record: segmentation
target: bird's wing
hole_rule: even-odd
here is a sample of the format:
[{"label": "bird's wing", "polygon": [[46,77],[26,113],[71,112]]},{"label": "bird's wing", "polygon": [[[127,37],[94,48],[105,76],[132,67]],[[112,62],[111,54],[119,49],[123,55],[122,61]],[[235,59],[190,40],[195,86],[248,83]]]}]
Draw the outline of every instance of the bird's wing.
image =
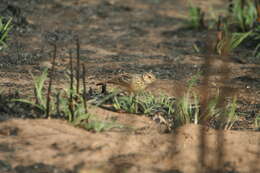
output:
[{"label": "bird's wing", "polygon": [[117,77],[111,79],[106,82],[106,83],[117,84],[115,85],[127,86],[125,87],[129,86],[130,82],[131,84],[132,77],[128,74],[124,74],[122,75],[121,75]]}]

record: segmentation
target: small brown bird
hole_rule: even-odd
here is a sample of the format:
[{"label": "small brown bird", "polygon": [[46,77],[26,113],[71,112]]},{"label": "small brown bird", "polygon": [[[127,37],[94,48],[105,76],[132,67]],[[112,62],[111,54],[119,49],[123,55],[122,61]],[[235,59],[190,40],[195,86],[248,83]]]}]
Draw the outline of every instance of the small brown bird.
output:
[{"label": "small brown bird", "polygon": [[123,74],[121,75],[104,82],[97,84],[99,85],[109,83],[107,84],[112,84],[120,86],[122,88],[128,92],[133,93],[139,92],[145,90],[148,86],[154,82],[155,82],[156,78],[152,73],[145,73],[141,74]]}]

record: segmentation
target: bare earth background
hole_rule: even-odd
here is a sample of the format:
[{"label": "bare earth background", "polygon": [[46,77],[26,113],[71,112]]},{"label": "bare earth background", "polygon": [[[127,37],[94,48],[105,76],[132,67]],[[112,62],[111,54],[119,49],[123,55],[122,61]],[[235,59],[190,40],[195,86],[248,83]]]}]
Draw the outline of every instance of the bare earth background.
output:
[{"label": "bare earth background", "polygon": [[[6,92],[20,90],[23,96],[31,95],[33,91],[33,82],[29,72],[38,75],[45,63],[49,61],[53,48],[49,43],[58,41],[58,68],[54,82],[55,88],[63,88],[68,84],[64,75],[68,65],[68,49],[73,48],[75,56],[75,45],[74,36],[79,34],[81,45],[81,59],[87,66],[87,85],[94,87],[97,82],[123,72],[133,73],[151,71],[157,76],[158,80],[150,89],[153,93],[164,92],[171,96],[180,96],[184,91],[186,82],[201,69],[204,61],[204,55],[197,54],[191,47],[196,41],[205,39],[206,31],[199,32],[185,28],[188,10],[187,2],[182,0],[22,0],[1,0],[0,7],[0,14],[14,16],[14,29],[10,35],[9,49],[0,53],[0,87]],[[200,134],[201,126],[195,125],[186,125],[169,134],[162,133],[160,125],[144,116],[112,112],[94,107],[89,110],[94,114],[105,120],[116,119],[117,123],[131,127],[131,129],[115,129],[107,132],[93,133],[72,126],[63,120],[25,119],[20,117],[32,117],[31,113],[25,112],[0,112],[0,172],[17,173],[58,173],[62,172],[99,173],[111,172],[126,173],[187,173],[200,172]],[[260,100],[260,60],[253,58],[249,50],[240,48],[233,53],[228,64],[231,71],[230,80],[224,83],[219,80],[221,73],[218,68],[223,62],[220,58],[214,62],[215,73],[210,78],[210,87],[222,86],[229,87],[235,92],[239,94],[239,110],[241,114],[241,121],[236,125],[237,131],[223,131],[223,154],[224,172],[231,173],[255,173],[260,172],[260,133],[252,131],[252,116],[260,112],[259,106]],[[205,136],[206,141],[205,156],[206,172],[217,172],[217,156],[219,152],[217,138],[218,132],[212,129],[206,129]],[[209,0],[197,0],[193,2],[209,12],[211,8],[220,13],[224,11],[227,6],[224,0],[217,1]]]}]

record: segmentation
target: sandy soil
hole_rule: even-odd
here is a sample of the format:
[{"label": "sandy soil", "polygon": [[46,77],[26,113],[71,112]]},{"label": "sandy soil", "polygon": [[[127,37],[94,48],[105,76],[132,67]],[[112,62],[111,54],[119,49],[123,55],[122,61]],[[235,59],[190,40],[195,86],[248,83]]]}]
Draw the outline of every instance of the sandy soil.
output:
[{"label": "sandy soil", "polygon": [[[206,129],[202,132],[202,127],[198,125],[189,124],[177,129],[173,134],[164,134],[160,132],[160,127],[153,121],[146,117],[127,114],[114,113],[98,109],[93,109],[92,112],[101,113],[105,119],[113,117],[126,126],[131,126],[132,130],[120,129],[115,129],[108,132],[98,133],[88,132],[80,128],[76,128],[64,121],[60,120],[48,120],[44,119],[32,120],[25,120],[15,119],[0,123],[0,149],[1,171],[16,171],[32,169],[36,172],[70,172],[105,172],[143,172],[148,173],[169,172],[173,173],[178,172],[188,173],[199,172],[216,172],[220,169],[219,164],[223,165],[222,172],[233,172],[248,173],[260,171],[259,156],[259,147],[260,135],[258,132],[240,131],[217,131],[210,129]],[[202,147],[200,142],[202,137],[202,134],[206,142],[204,150],[205,154],[202,158],[201,153]],[[223,155],[222,160],[218,161],[220,151]],[[221,141],[222,150],[219,149],[219,138]],[[205,163],[203,167],[201,163]]]},{"label": "sandy soil", "polygon": [[[170,134],[165,132],[165,127],[145,116],[113,112],[98,108],[93,108],[89,111],[104,120],[114,120],[118,123],[131,128],[121,128],[99,133],[95,133],[74,127],[64,120],[30,119],[35,117],[35,112],[17,106],[13,111],[0,105],[0,172],[7,173],[135,173],[200,173],[204,172],[247,173],[260,173],[260,133],[252,130],[254,117],[260,113],[260,61],[252,56],[252,51],[242,47],[234,51],[228,61],[222,57],[196,53],[192,47],[196,41],[205,41],[205,35],[211,35],[209,31],[194,31],[186,27],[188,6],[186,1],[178,0],[39,0],[1,0],[0,7],[0,15],[14,17],[14,28],[10,34],[9,49],[0,52],[0,86],[6,95],[19,90],[22,97],[31,96],[33,92],[33,81],[30,72],[37,76],[50,60],[53,50],[52,43],[56,41],[58,48],[58,65],[55,74],[54,87],[58,89],[63,88],[68,85],[65,75],[68,65],[68,50],[72,49],[74,57],[76,53],[75,46],[75,37],[79,35],[81,60],[87,67],[87,86],[96,88],[96,83],[122,72],[137,73],[152,71],[158,79],[154,85],[148,89],[154,93],[162,92],[174,97],[179,97],[186,91],[187,81],[199,71],[205,70],[203,64],[207,58],[211,58],[211,73],[209,77],[209,87],[214,92],[217,88],[226,87],[238,96],[240,119],[235,128],[244,130],[217,131],[211,128],[206,129],[199,125],[189,124],[175,130]],[[225,0],[218,1],[194,0],[195,4],[201,6],[203,10],[210,11],[211,7],[218,13],[223,13],[227,5]],[[221,70],[223,64],[230,69],[228,80],[222,80],[224,74]]]}]

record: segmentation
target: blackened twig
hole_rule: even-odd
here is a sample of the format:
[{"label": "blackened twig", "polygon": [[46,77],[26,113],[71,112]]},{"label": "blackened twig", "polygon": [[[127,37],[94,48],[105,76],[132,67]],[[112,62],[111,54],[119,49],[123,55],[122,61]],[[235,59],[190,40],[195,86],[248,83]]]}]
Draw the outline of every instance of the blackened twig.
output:
[{"label": "blackened twig", "polygon": [[50,94],[51,96],[52,83],[53,77],[55,66],[56,56],[57,50],[57,46],[58,45],[54,44],[54,49],[52,63],[52,67],[50,73],[49,79],[49,83],[47,95],[46,110],[46,117],[49,118],[50,118],[50,103],[51,99]]},{"label": "blackened twig", "polygon": [[60,107],[60,93],[59,91],[56,95],[56,111],[58,116],[62,115],[61,114]]},{"label": "blackened twig", "polygon": [[101,93],[106,95],[107,93],[107,85],[104,83],[102,83],[101,86]]},{"label": "blackened twig", "polygon": [[74,75],[73,67],[72,56],[72,52],[70,49],[69,53],[70,63],[69,61],[70,65],[70,90],[69,105],[68,104],[71,115],[71,121],[75,120],[74,119],[74,114],[73,99],[73,92],[74,78],[73,73]]},{"label": "blackened twig", "polygon": [[36,87],[34,87],[34,90],[35,102],[36,105],[40,103],[38,97],[36,89]]},{"label": "blackened twig", "polygon": [[76,75],[76,79],[77,81],[76,86],[76,90],[77,94],[79,94],[79,90],[80,80],[80,47],[79,38],[77,37],[76,41],[77,55],[77,62]]},{"label": "blackened twig", "polygon": [[255,6],[257,10],[257,22],[260,23],[260,0],[255,0]]},{"label": "blackened twig", "polygon": [[86,101],[87,103],[86,93],[87,95],[86,88],[86,83],[85,79],[86,73],[85,65],[83,63],[82,65],[83,75],[82,75],[83,89],[83,94],[82,94],[84,105],[85,111],[87,114],[87,104]]}]

